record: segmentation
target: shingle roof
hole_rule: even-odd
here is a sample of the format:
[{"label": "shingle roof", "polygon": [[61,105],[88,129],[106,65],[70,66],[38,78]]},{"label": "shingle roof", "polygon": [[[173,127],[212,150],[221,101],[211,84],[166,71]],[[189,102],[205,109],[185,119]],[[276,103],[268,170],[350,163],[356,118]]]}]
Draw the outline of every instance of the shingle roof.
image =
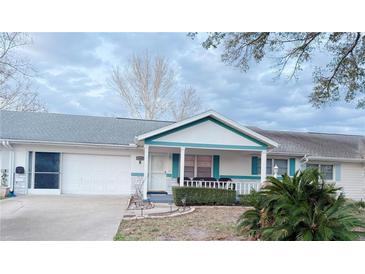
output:
[{"label": "shingle roof", "polygon": [[[168,121],[158,121],[134,119],[106,117],[99,117],[63,114],[0,111],[0,139],[39,141],[62,142],[96,144],[127,145],[134,142],[134,137],[141,134],[160,128],[173,123]],[[255,127],[248,127],[251,129],[267,137],[280,144],[273,152],[287,154],[299,154],[323,157],[352,158],[360,159],[365,157],[365,136],[303,132],[275,131],[265,130]]]},{"label": "shingle roof", "polygon": [[16,112],[9,111],[0,111],[0,139],[26,140],[35,141],[69,142],[74,143],[100,144],[127,145],[134,142],[134,136],[171,124],[173,122],[119,118],[86,116],[48,113]]},{"label": "shingle roof", "polygon": [[292,154],[299,154],[320,157],[351,158],[356,159],[361,159],[365,157],[365,136],[355,135],[333,134],[324,133],[306,132],[278,131],[264,130],[253,127],[249,127],[253,130],[281,144],[276,148],[271,151],[275,153]]}]

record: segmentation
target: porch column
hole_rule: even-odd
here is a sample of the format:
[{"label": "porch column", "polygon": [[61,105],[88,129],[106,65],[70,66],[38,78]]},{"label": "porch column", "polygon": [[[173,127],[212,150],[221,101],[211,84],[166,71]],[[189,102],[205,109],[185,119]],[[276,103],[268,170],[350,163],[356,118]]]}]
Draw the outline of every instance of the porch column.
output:
[{"label": "porch column", "polygon": [[261,153],[261,184],[263,184],[265,182],[267,174],[266,174],[267,158],[267,151],[265,150],[264,149]]},{"label": "porch column", "polygon": [[185,157],[185,147],[181,147],[180,150],[180,186],[184,186],[184,173]]},{"label": "porch column", "polygon": [[148,185],[148,178],[149,176],[148,172],[149,168],[149,145],[145,145],[144,148],[144,176],[143,193],[143,199],[147,199]]}]

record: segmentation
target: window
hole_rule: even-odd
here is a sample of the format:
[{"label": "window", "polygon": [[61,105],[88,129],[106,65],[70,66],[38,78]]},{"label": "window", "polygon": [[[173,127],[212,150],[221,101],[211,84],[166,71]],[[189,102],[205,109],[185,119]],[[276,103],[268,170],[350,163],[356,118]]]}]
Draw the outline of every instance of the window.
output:
[{"label": "window", "polygon": [[60,159],[60,153],[44,152],[35,152],[35,159],[34,182],[34,189],[59,189],[59,181]]},{"label": "window", "polygon": [[195,156],[193,155],[186,155],[185,158],[184,176],[185,177],[193,178],[194,177],[195,161]]},{"label": "window", "polygon": [[284,159],[274,159],[274,168],[276,164],[277,165],[279,169],[278,170],[278,176],[281,176],[285,174],[286,173],[288,173],[288,160]]},{"label": "window", "polygon": [[333,165],[320,165],[320,170],[323,175],[325,180],[333,180]]},{"label": "window", "polygon": [[310,168],[317,169],[319,168],[319,164],[306,164],[306,168]]},{"label": "window", "polygon": [[212,157],[210,156],[197,156],[197,177],[211,177],[212,171]]},{"label": "window", "polygon": [[[267,175],[273,175],[274,173],[273,168],[276,164],[279,168],[278,173],[278,176],[285,175],[283,174],[288,173],[288,160],[284,159],[267,159],[266,172]],[[261,172],[261,159],[259,159],[257,169],[258,171],[259,176]]]},{"label": "window", "polygon": [[[273,174],[272,167],[272,159],[267,159],[266,171],[267,175],[269,175]],[[258,164],[257,171],[258,169],[258,173],[260,176],[261,172],[261,159],[259,159]]]},{"label": "window", "polygon": [[323,164],[318,164],[308,163],[306,166],[306,168],[314,168],[319,169],[323,176],[325,180],[333,180],[333,172],[334,168],[333,165]]},{"label": "window", "polygon": [[191,178],[196,177],[211,177],[212,175],[212,156],[192,155],[186,155],[185,157],[184,176],[187,177]]}]

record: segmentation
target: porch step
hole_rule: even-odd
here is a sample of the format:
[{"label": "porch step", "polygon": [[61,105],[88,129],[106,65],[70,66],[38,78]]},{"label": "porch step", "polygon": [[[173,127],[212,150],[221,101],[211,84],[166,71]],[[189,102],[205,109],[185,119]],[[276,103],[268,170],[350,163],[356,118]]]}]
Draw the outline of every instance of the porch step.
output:
[{"label": "porch step", "polygon": [[173,202],[173,198],[171,194],[148,194],[148,196],[147,196],[150,202],[157,203],[171,203]]},{"label": "porch step", "polygon": [[150,195],[157,195],[162,194],[163,195],[167,195],[169,194],[165,191],[148,191],[147,194]]}]

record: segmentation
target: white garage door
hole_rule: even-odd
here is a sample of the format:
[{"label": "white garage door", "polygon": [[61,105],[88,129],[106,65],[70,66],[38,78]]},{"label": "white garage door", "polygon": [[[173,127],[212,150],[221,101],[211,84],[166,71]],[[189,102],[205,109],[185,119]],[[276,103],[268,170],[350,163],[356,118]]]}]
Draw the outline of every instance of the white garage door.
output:
[{"label": "white garage door", "polygon": [[130,156],[117,156],[95,155],[69,154],[63,154],[62,169],[62,177],[61,181],[62,185],[62,193],[69,194],[130,194],[131,185],[130,160]]}]

